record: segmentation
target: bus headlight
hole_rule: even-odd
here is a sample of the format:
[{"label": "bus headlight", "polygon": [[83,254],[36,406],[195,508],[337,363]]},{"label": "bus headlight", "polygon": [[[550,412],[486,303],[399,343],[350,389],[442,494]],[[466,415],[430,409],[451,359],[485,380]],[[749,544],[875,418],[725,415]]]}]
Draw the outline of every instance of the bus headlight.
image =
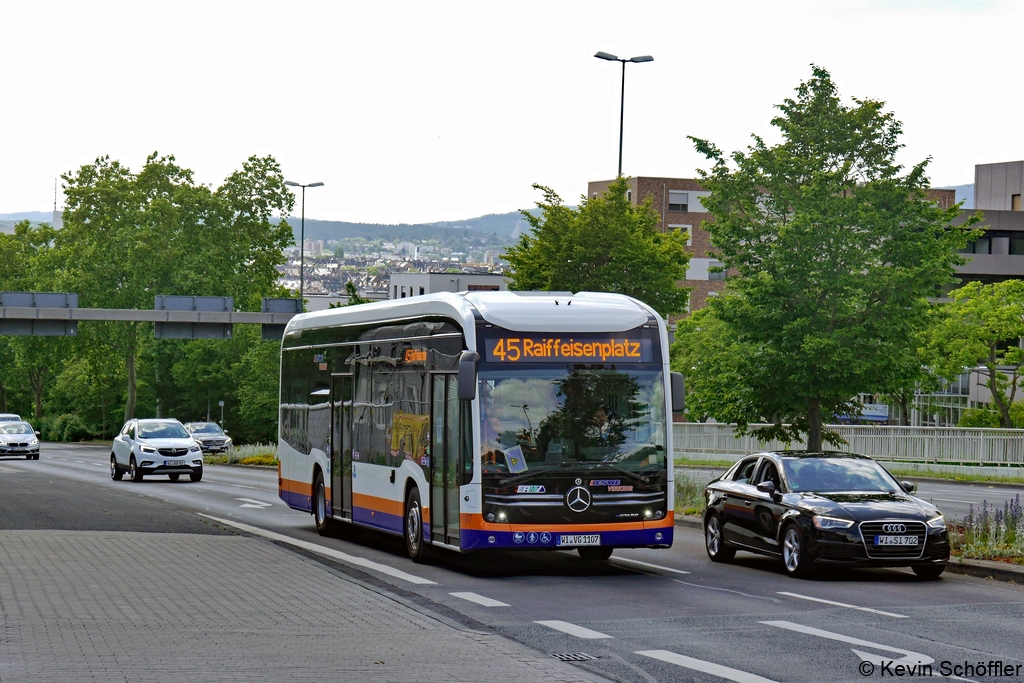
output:
[{"label": "bus headlight", "polygon": [[492,512],[488,512],[485,516],[486,521],[491,523],[495,522],[496,518],[494,513]]},{"label": "bus headlight", "polygon": [[653,515],[654,519],[659,520],[663,518],[665,514],[663,510],[656,510]]},{"label": "bus headlight", "polygon": [[652,514],[653,514],[651,510],[648,509],[643,511],[645,512],[643,513],[645,518],[648,519],[652,518]]},{"label": "bus headlight", "polygon": [[507,519],[507,515],[505,511],[500,511],[497,516],[497,520],[500,522],[505,522]]}]

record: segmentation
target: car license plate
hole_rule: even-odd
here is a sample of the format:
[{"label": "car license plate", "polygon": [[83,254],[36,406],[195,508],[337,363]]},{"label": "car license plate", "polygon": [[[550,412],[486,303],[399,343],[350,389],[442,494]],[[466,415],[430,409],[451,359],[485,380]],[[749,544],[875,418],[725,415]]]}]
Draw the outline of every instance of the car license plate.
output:
[{"label": "car license plate", "polygon": [[590,535],[560,535],[558,539],[558,546],[600,546],[600,535],[596,534]]},{"label": "car license plate", "polygon": [[877,546],[916,546],[918,543],[918,536],[902,536],[880,535],[876,535],[874,545]]},{"label": "car license plate", "polygon": [[164,464],[169,467],[178,467],[183,466],[186,464],[184,460],[167,460]]}]

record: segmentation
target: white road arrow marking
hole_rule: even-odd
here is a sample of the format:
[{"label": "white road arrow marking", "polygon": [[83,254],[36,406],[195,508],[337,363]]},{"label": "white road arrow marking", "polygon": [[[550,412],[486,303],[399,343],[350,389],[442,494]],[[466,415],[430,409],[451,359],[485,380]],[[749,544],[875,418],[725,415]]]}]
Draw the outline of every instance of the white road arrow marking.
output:
[{"label": "white road arrow marking", "polygon": [[248,508],[263,509],[271,507],[273,503],[269,503],[261,501],[245,498],[237,498],[234,500],[243,501],[243,504],[239,506],[243,508]]},{"label": "white road arrow marking", "polygon": [[778,594],[799,599],[810,601],[872,613],[898,618],[908,618],[908,616],[875,609],[848,604],[790,592],[778,592]]},{"label": "white road arrow marking", "polygon": [[910,667],[933,664],[935,660],[927,655],[859,639],[786,621],[762,621],[761,623],[797,632],[870,648],[902,655],[899,659],[888,659],[879,655],[864,652],[851,648],[862,660],[879,666],[884,662],[892,662],[893,665],[900,664]]}]

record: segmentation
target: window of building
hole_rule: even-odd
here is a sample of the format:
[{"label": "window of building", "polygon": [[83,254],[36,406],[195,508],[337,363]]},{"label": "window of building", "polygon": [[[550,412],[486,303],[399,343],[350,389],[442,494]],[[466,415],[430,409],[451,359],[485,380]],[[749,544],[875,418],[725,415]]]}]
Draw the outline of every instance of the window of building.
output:
[{"label": "window of building", "polygon": [[1022,211],[1021,194],[1012,194],[1011,197],[1011,211]]},{"label": "window of building", "polygon": [[1010,255],[1024,255],[1024,235],[1010,237]]},{"label": "window of building", "polygon": [[726,273],[723,262],[718,261],[711,261],[709,264],[709,271],[708,280],[726,280]]},{"label": "window of building", "polygon": [[669,191],[669,201],[668,210],[671,212],[688,212],[689,195],[687,192],[673,191]]},{"label": "window of building", "polygon": [[990,237],[981,237],[974,244],[974,248],[973,253],[978,254],[990,254],[991,242]]},{"label": "window of building", "polygon": [[631,189],[628,189],[627,192],[627,200],[628,202],[632,202],[632,193]]},{"label": "window of building", "polygon": [[693,232],[692,225],[684,224],[669,224],[668,227],[671,230],[678,230],[686,234],[686,246],[692,246],[693,242]]},{"label": "window of building", "polygon": [[419,295],[421,295],[421,296],[425,294],[425,288],[423,287],[419,287]]}]

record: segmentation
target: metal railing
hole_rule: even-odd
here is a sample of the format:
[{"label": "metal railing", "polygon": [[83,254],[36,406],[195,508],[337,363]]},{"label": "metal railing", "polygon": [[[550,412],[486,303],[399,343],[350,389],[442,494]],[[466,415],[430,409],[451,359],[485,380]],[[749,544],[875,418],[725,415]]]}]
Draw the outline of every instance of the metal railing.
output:
[{"label": "metal railing", "polygon": [[[881,460],[963,465],[1009,465],[1024,466],[1024,430],[967,428],[881,426],[866,425],[829,425],[829,429],[835,431],[847,441],[846,445],[832,449],[866,455]],[[674,449],[677,454],[690,457],[699,456],[715,459],[724,456],[738,456],[770,450],[803,449],[805,444],[796,441],[788,445],[778,441],[762,442],[748,435],[736,437],[733,426],[728,424],[674,423]]]}]

